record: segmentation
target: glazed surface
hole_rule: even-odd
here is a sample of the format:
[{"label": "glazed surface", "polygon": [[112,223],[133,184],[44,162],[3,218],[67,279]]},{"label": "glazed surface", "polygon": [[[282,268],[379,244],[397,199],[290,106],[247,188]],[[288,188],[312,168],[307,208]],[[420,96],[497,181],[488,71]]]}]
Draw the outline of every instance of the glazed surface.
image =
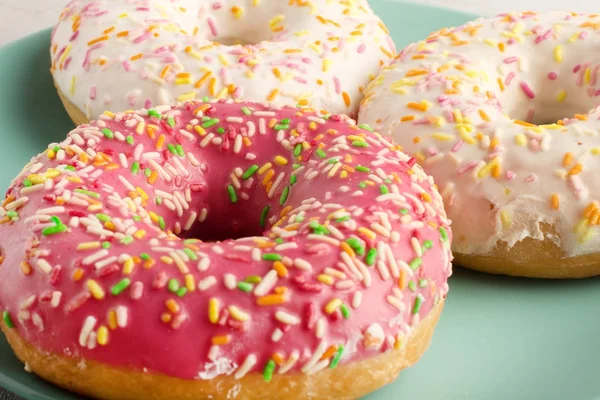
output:
[{"label": "glazed surface", "polygon": [[51,39],[52,73],[58,88],[90,119],[98,117],[104,110],[119,111],[172,104],[177,101],[208,98],[268,101],[278,105],[305,106],[356,116],[362,89],[378,73],[381,63],[391,59],[395,52],[394,44],[382,22],[373,13],[366,1],[234,0],[138,0],[132,1],[110,0],[73,0],[65,7]]},{"label": "glazed surface", "polygon": [[600,164],[599,109],[594,108],[598,105],[600,60],[595,49],[600,43],[598,16],[560,12],[544,14],[526,13],[505,14],[492,19],[480,19],[457,28],[442,30],[404,49],[369,87],[358,120],[392,137],[409,154],[415,156],[440,187],[455,232],[454,251],[464,254],[487,254],[503,242],[510,247],[527,237],[555,242],[567,257],[595,253],[600,243],[597,226],[600,220],[600,209],[597,200],[600,188],[595,172]]},{"label": "glazed surface", "polygon": [[[312,373],[400,347],[412,328],[446,295],[451,272],[450,233],[441,198],[431,180],[414,161],[365,125],[359,127],[345,117],[286,107],[277,110],[256,103],[189,103],[122,114],[104,113],[98,121],[75,128],[61,144],[50,144],[47,151],[33,159],[13,182],[0,209],[0,306],[5,326],[17,330],[26,341],[53,353],[189,379],[208,379],[224,374],[240,378],[250,372],[262,373],[267,381],[273,373],[298,372]],[[214,239],[240,238],[215,243]]]}]

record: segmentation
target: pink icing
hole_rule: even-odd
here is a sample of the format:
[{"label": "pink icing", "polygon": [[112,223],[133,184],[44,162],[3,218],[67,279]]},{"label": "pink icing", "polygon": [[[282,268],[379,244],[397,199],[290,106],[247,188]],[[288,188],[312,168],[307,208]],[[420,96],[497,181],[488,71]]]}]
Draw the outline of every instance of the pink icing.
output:
[{"label": "pink icing", "polygon": [[[435,304],[445,298],[451,269],[450,232],[439,195],[419,166],[368,127],[359,128],[349,119],[292,108],[273,109],[255,103],[192,103],[145,112],[101,116],[101,120],[74,129],[65,141],[33,159],[10,187],[0,210],[0,279],[4,284],[0,296],[0,311],[24,339],[47,351],[110,364],[159,372],[177,377],[210,379],[220,373],[236,373],[245,361],[256,360],[249,372],[261,372],[269,365],[279,371],[297,355],[298,361],[288,370],[308,372],[368,357],[401,345],[402,341]],[[217,323],[210,322],[209,301],[217,298],[219,305]],[[130,285],[115,296],[110,291],[126,277]],[[185,241],[161,229],[164,220],[164,229],[179,233],[180,238],[198,236],[207,241]],[[283,304],[260,306],[256,301],[279,299]],[[270,206],[263,231],[259,224],[266,205]],[[244,174],[253,164],[262,168],[249,178]],[[235,237],[242,239],[210,242]],[[101,243],[111,245],[104,252]]]}]

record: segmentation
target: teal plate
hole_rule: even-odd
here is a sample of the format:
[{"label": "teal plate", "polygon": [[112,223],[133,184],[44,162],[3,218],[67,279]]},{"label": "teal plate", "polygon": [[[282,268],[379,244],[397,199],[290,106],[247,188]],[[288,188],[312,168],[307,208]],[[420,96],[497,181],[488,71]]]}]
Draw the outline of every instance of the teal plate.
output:
[{"label": "teal plate", "polygon": [[[564,281],[527,280],[478,274],[457,268],[452,278],[450,295],[430,349],[416,366],[406,371],[392,384],[368,396],[366,400],[409,399],[482,399],[583,400],[600,399],[600,346],[596,338],[600,328],[600,318],[596,307],[600,302],[600,280]],[[0,147],[0,188],[6,188],[30,157],[44,150],[48,142],[61,140],[72,126],[56,94],[49,72],[49,31],[45,30],[0,49]],[[440,27],[459,25],[475,16],[437,8],[380,0],[371,0],[372,5],[389,27],[399,48],[424,37]],[[0,334],[0,385],[28,399],[64,400],[80,398],[61,390],[24,371],[24,367],[14,356],[4,338]]]}]

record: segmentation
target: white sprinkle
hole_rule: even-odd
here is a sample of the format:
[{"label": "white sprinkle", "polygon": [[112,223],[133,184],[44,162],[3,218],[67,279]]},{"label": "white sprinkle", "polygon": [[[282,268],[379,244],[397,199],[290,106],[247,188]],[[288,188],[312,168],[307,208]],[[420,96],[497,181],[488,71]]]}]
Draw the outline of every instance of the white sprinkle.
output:
[{"label": "white sprinkle", "polygon": [[313,267],[312,266],[309,262],[300,258],[296,258],[295,260],[294,258],[294,266],[299,269],[306,271],[311,271]]},{"label": "white sprinkle", "polygon": [[391,305],[397,309],[401,312],[403,312],[405,308],[404,304],[394,296],[389,296],[389,294],[386,298],[387,302]]},{"label": "white sprinkle", "polygon": [[214,276],[210,276],[198,282],[198,290],[203,291],[207,290],[217,284],[217,280]]},{"label": "white sprinkle", "polygon": [[280,310],[275,312],[275,318],[280,322],[284,324],[291,325],[296,325],[300,323],[300,318],[297,316]]},{"label": "white sprinkle", "polygon": [[308,362],[301,369],[303,373],[306,373],[317,364],[322,355],[324,354],[327,348],[327,343],[323,340],[322,340],[317,347]]},{"label": "white sprinkle", "polygon": [[327,367],[330,363],[330,359],[324,359],[319,362],[312,368],[308,371],[307,370],[307,375],[311,375],[322,370]]},{"label": "white sprinkle", "polygon": [[214,134],[213,133],[209,133],[200,143],[200,147],[206,147],[212,140],[214,138]]},{"label": "white sprinkle", "polygon": [[242,136],[238,134],[235,139],[233,148],[233,152],[236,154],[240,152],[242,148],[243,140]]},{"label": "white sprinkle", "polygon": [[184,229],[185,231],[190,230],[197,217],[197,214],[194,210],[190,215],[184,227]]},{"label": "white sprinkle", "polygon": [[82,347],[86,347],[87,345],[88,339],[97,322],[96,318],[92,316],[88,316],[85,320],[79,337],[79,343]]},{"label": "white sprinkle", "polygon": [[51,271],[52,273],[52,267],[45,259],[41,259],[41,258],[37,260],[37,265],[44,273],[49,274]]},{"label": "white sprinkle", "polygon": [[97,270],[99,270],[118,260],[118,257],[116,256],[112,256],[97,262],[94,265]]},{"label": "white sprinkle", "polygon": [[315,333],[316,337],[320,339],[321,338],[324,336],[325,330],[325,319],[322,317],[318,319],[315,326]]},{"label": "white sprinkle", "polygon": [[22,197],[10,203],[5,206],[6,211],[9,211],[17,209],[23,205],[28,202],[29,198],[27,197]]},{"label": "white sprinkle", "polygon": [[261,250],[258,248],[253,248],[251,256],[252,256],[252,260],[255,262],[259,262],[261,259]]},{"label": "white sprinkle", "polygon": [[230,290],[234,290],[237,286],[237,279],[235,276],[235,275],[229,273],[224,275],[224,284],[226,288]]},{"label": "white sprinkle", "polygon": [[42,190],[45,186],[45,184],[41,183],[43,184],[39,184],[33,185],[29,187],[23,187],[20,191],[21,194],[26,195]]},{"label": "white sprinkle", "polygon": [[210,265],[210,258],[206,257],[205,257],[199,260],[197,267],[199,271],[203,272],[208,270]]},{"label": "white sprinkle", "polygon": [[121,183],[130,191],[136,191],[135,187],[125,178],[122,175],[118,175],[118,178]]},{"label": "white sprinkle", "polygon": [[340,241],[334,238],[329,237],[322,235],[313,234],[309,234],[308,236],[307,234],[307,239],[325,242],[333,245],[334,246],[339,247],[340,243]]},{"label": "white sprinkle", "polygon": [[256,355],[252,354],[249,354],[244,361],[240,367],[239,367],[234,376],[236,380],[238,380],[244,377],[252,368],[257,363],[257,359]]},{"label": "white sprinkle", "polygon": [[60,304],[62,296],[62,292],[56,291],[55,290],[52,294],[50,303],[53,308],[57,308]]},{"label": "white sprinkle", "polygon": [[291,370],[297,362],[299,360],[300,356],[299,352],[295,349],[290,355],[286,363],[279,368],[278,374],[284,374]]},{"label": "white sprinkle", "polygon": [[283,337],[283,331],[280,330],[282,329],[276,328],[273,332],[271,338],[272,341],[276,343],[277,342]]},{"label": "white sprinkle", "polygon": [[352,304],[351,304],[354,309],[356,309],[361,305],[363,297],[363,293],[360,291],[358,291],[354,293],[352,300]]},{"label": "white sprinkle", "polygon": [[116,309],[117,320],[117,324],[120,328],[124,328],[127,326],[128,322],[128,311],[126,307],[124,306],[118,306]]},{"label": "white sprinkle", "polygon": [[265,295],[274,287],[277,282],[278,276],[277,271],[271,268],[263,278],[258,284],[255,288],[253,292],[255,296],[261,296]]},{"label": "white sprinkle", "polygon": [[390,278],[390,274],[386,264],[384,261],[379,260],[378,262],[377,260],[377,268],[381,278],[384,281],[389,279]]}]

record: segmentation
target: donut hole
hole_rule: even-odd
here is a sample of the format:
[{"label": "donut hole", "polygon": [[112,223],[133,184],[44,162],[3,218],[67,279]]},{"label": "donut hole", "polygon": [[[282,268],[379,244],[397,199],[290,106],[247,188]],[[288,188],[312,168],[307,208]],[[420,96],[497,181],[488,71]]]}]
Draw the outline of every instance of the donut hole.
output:
[{"label": "donut hole", "polygon": [[507,110],[507,114],[513,119],[523,121],[537,125],[545,125],[554,124],[563,119],[570,119],[579,114],[586,114],[600,103],[600,101],[596,103],[581,101],[586,99],[580,97],[571,101],[567,100],[559,103],[550,101],[519,102],[513,105],[511,109]]},{"label": "donut hole", "polygon": [[235,213],[231,212],[227,218],[220,217],[208,218],[202,223],[197,223],[189,230],[181,232],[178,236],[183,239],[198,239],[204,242],[217,242],[229,240],[234,240],[246,237],[262,236],[267,227],[262,229],[259,221],[250,216],[242,215],[237,210]]}]

